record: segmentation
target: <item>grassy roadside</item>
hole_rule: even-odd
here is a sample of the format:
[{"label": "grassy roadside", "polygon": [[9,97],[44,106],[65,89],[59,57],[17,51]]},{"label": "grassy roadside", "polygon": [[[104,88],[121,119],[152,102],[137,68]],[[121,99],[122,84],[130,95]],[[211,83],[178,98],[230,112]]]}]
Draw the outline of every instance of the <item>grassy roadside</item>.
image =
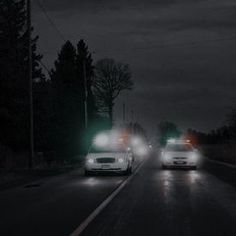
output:
[{"label": "grassy roadside", "polygon": [[51,177],[59,175],[64,174],[82,167],[83,165],[83,159],[79,159],[77,162],[73,163],[67,163],[53,164],[49,166],[47,165],[43,165],[37,166],[33,169],[30,170],[26,168],[21,168],[9,170],[0,169],[0,191],[3,190],[22,185],[48,177]]},{"label": "grassy roadside", "polygon": [[224,162],[230,164],[236,165],[236,144],[235,142],[233,143],[222,144],[206,145],[202,146],[202,150],[205,157],[206,155],[209,159]]}]

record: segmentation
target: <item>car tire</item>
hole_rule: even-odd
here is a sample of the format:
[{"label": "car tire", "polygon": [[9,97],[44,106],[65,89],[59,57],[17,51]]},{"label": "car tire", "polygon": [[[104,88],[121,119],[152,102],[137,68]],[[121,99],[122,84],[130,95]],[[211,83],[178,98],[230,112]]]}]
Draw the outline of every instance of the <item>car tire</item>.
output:
[{"label": "car tire", "polygon": [[193,166],[192,169],[193,170],[197,170],[197,166]]},{"label": "car tire", "polygon": [[131,166],[127,168],[127,170],[123,171],[122,175],[123,173],[123,175],[127,175],[127,176],[132,174],[132,166]]},{"label": "car tire", "polygon": [[131,165],[128,170],[128,175],[131,175],[133,171],[133,169]]},{"label": "car tire", "polygon": [[85,170],[84,173],[85,176],[91,176],[91,171]]},{"label": "car tire", "polygon": [[165,170],[167,169],[167,166],[163,164],[162,165],[162,169]]}]

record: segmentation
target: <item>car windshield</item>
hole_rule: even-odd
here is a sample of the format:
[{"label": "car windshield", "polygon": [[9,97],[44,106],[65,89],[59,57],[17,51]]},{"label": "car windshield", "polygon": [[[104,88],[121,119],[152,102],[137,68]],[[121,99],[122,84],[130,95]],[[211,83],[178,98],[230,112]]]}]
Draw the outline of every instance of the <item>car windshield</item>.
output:
[{"label": "car windshield", "polygon": [[90,153],[112,153],[116,152],[114,153],[121,152],[126,152],[126,150],[124,146],[118,145],[120,146],[116,146],[100,147],[92,146],[90,150]]},{"label": "car windshield", "polygon": [[171,151],[176,152],[174,151],[179,152],[184,152],[193,151],[193,149],[192,145],[188,144],[168,144],[166,148],[166,151]]}]

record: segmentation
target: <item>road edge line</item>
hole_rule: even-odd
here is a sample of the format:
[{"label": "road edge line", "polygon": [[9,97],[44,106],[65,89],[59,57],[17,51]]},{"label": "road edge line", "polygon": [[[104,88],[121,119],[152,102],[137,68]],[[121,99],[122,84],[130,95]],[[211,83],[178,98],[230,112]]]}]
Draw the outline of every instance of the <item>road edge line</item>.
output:
[{"label": "road edge line", "polygon": [[211,162],[221,165],[226,166],[226,167],[236,169],[236,165],[231,164],[216,160],[213,160],[207,157],[207,159],[210,163]]},{"label": "road edge line", "polygon": [[136,169],[134,173],[126,179],[110,194],[95,210],[73,231],[73,233],[69,235],[72,236],[79,236],[87,227],[108,205],[121,191],[126,185],[126,184],[132,180],[132,179],[138,172],[142,167],[144,163],[145,163],[147,159],[141,163]]}]

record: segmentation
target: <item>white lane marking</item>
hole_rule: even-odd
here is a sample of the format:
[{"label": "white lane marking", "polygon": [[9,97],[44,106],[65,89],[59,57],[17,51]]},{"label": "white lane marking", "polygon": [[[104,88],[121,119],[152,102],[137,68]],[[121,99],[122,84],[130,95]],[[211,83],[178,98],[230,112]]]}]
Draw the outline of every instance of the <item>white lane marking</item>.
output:
[{"label": "white lane marking", "polygon": [[219,164],[227,167],[236,169],[236,165],[231,164],[216,160],[214,160],[207,158],[209,162],[211,162]]},{"label": "white lane marking", "polygon": [[113,200],[126,185],[138,172],[141,168],[145,162],[144,160],[137,168],[133,174],[123,181],[121,185],[115,190],[113,191],[111,195],[104,200],[86,219],[80,224],[70,236],[79,236],[93,220],[97,217],[108,204]]}]

